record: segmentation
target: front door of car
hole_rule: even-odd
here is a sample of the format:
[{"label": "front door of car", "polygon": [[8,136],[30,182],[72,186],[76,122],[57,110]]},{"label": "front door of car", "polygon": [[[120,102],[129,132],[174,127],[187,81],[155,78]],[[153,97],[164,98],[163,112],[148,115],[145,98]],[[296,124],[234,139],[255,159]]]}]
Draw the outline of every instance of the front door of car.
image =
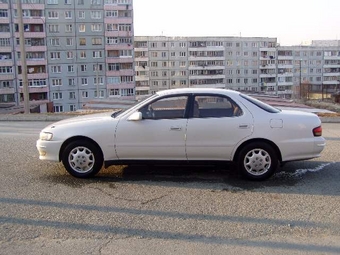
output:
[{"label": "front door of car", "polygon": [[195,107],[192,107],[192,117],[188,121],[186,147],[188,160],[230,160],[234,149],[237,144],[252,133],[253,127],[253,119],[249,111],[245,108],[243,109],[233,101],[230,98],[218,95],[202,95],[200,96],[196,96],[194,101]]},{"label": "front door of car", "polygon": [[142,114],[142,120],[128,120],[128,117],[120,120],[117,126],[115,137],[115,146],[117,157],[121,160],[186,160],[185,145],[185,137],[187,122],[188,121],[186,108],[188,99],[188,96],[168,96],[149,103],[138,109]]}]

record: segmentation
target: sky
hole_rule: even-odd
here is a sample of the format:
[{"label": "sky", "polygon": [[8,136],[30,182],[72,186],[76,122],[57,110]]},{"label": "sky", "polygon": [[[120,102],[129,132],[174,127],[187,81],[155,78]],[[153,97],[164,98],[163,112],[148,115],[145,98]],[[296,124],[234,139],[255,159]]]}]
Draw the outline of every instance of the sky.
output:
[{"label": "sky", "polygon": [[231,36],[254,37],[276,37],[281,46],[301,45],[316,40],[340,40],[340,0],[205,0],[133,0],[134,8],[134,28],[135,36]]}]

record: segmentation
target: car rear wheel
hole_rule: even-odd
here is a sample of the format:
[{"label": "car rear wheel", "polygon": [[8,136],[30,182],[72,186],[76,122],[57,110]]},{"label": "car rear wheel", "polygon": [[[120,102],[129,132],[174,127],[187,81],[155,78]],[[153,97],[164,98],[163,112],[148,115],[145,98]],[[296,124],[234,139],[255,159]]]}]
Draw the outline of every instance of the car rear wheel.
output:
[{"label": "car rear wheel", "polygon": [[238,165],[240,173],[246,178],[252,180],[257,180],[259,181],[267,179],[272,176],[275,172],[277,168],[278,164],[278,158],[274,149],[271,145],[261,142],[256,142],[247,145],[241,150],[239,156],[238,161]]},{"label": "car rear wheel", "polygon": [[62,161],[65,168],[71,175],[80,178],[85,178],[93,176],[98,173],[101,169],[103,165],[103,158],[102,154],[100,150],[97,146],[92,143],[88,141],[75,141],[67,145],[62,155]]}]

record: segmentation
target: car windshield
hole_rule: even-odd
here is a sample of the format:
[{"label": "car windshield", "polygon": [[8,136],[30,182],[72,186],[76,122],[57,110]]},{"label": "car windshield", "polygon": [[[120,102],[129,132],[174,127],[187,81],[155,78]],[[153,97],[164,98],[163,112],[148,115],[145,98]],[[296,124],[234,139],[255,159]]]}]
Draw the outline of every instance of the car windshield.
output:
[{"label": "car windshield", "polygon": [[124,113],[134,108],[141,103],[142,103],[147,100],[150,99],[150,98],[155,96],[156,95],[151,95],[147,97],[140,101],[140,100],[136,102],[129,107],[125,109],[119,109],[112,114],[111,117],[114,118],[115,118],[122,115]]},{"label": "car windshield", "polygon": [[273,113],[278,113],[282,110],[280,110],[269,105],[259,100],[244,94],[240,94],[240,96],[253,104],[262,109],[268,112]]}]

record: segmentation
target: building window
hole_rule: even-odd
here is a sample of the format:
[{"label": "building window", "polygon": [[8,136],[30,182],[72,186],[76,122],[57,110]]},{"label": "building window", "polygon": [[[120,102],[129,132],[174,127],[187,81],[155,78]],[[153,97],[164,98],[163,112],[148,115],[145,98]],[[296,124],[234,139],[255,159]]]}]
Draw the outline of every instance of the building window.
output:
[{"label": "building window", "polygon": [[91,18],[94,19],[101,19],[102,17],[102,11],[91,11]]},{"label": "building window", "polygon": [[72,32],[73,28],[72,24],[66,24],[65,27],[65,32]]},{"label": "building window", "polygon": [[59,25],[51,25],[47,26],[49,27],[49,32],[52,33],[59,33]]},{"label": "building window", "polygon": [[74,66],[72,65],[68,65],[67,67],[67,71],[73,73],[74,71]]},{"label": "building window", "polygon": [[81,78],[81,85],[84,85],[82,86],[87,85],[88,85],[88,79],[86,78]]},{"label": "building window", "polygon": [[53,66],[49,67],[51,68],[51,73],[61,73],[62,68],[61,67],[60,65],[55,65],[57,66]]},{"label": "building window", "polygon": [[88,91],[82,91],[82,98],[88,98]]},{"label": "building window", "polygon": [[62,96],[62,92],[55,92],[53,93],[52,94],[53,100],[59,100],[63,98]]},{"label": "building window", "polygon": [[70,105],[70,108],[69,108],[71,112],[78,110],[76,109],[76,105],[72,105],[74,104]]},{"label": "building window", "polygon": [[85,46],[86,44],[86,38],[79,38],[79,45],[81,46]]},{"label": "building window", "polygon": [[91,5],[100,5],[101,4],[101,0],[91,0]]},{"label": "building window", "polygon": [[60,43],[59,38],[51,38],[50,41],[51,46],[60,46]]},{"label": "building window", "polygon": [[185,57],[186,56],[186,52],[180,52],[180,57]]},{"label": "building window", "polygon": [[53,107],[54,111],[55,112],[63,112],[63,106],[55,106]]},{"label": "building window", "polygon": [[74,92],[69,92],[69,99],[76,99],[76,93]]},{"label": "building window", "polygon": [[93,51],[93,58],[102,58],[102,51]]},{"label": "building window", "polygon": [[52,79],[52,86],[62,86],[62,79]]},{"label": "building window", "polygon": [[78,18],[81,19],[85,19],[85,11],[78,11]]},{"label": "building window", "polygon": [[73,44],[73,38],[66,38],[66,45],[68,46],[72,46]]},{"label": "building window", "polygon": [[102,31],[102,25],[100,24],[92,24],[91,27],[91,31],[94,32],[98,32]]},{"label": "building window", "polygon": [[119,90],[120,89],[110,89],[109,94],[111,96],[119,96],[120,95]]},{"label": "building window", "polygon": [[47,4],[52,4],[50,5],[54,4],[57,5],[58,4],[58,0],[47,0]]},{"label": "building window", "polygon": [[86,51],[81,51],[80,54],[80,58],[85,59],[86,57]]},{"label": "building window", "polygon": [[87,65],[84,64],[80,66],[81,73],[82,72],[86,72],[87,70]]},{"label": "building window", "polygon": [[68,81],[68,85],[71,86],[75,86],[75,79],[73,78],[69,78]]},{"label": "building window", "polygon": [[79,24],[79,32],[85,32],[86,30],[86,28],[85,24]]},{"label": "building window", "polygon": [[50,56],[51,60],[55,60],[60,59],[60,55],[61,56],[60,52],[50,52]]},{"label": "building window", "polygon": [[102,45],[102,38],[92,38],[92,45]]},{"label": "building window", "polygon": [[[59,12],[55,11],[48,11],[48,19],[58,19],[59,17]],[[1,11],[0,13],[0,18],[1,16]]]},{"label": "building window", "polygon": [[64,15],[65,13],[65,19],[72,19],[72,12],[70,11],[65,11]]},{"label": "building window", "polygon": [[107,77],[107,83],[110,84],[119,84],[120,82],[120,77]]},{"label": "building window", "polygon": [[[99,93],[99,98],[104,98],[104,90],[100,90]],[[98,98],[97,91],[96,89],[94,92],[94,97],[97,98]]]},{"label": "building window", "polygon": [[109,18],[113,17],[117,17],[118,15],[118,11],[116,10],[108,10],[106,11],[105,12],[105,17]]},{"label": "building window", "polygon": [[104,83],[104,78],[102,77],[98,77],[98,80],[97,77],[94,77],[94,84],[97,85],[103,85]]},{"label": "building window", "polygon": [[66,58],[69,59],[73,59],[74,57],[74,55],[72,51],[68,51],[66,54]]}]

